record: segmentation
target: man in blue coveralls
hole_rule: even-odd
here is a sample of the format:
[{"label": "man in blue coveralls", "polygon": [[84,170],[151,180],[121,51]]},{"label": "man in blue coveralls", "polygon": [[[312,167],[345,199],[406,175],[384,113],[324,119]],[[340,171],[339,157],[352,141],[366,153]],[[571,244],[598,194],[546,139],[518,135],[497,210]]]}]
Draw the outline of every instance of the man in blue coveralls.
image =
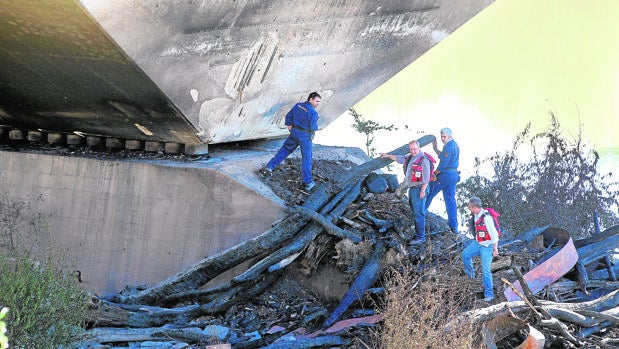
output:
[{"label": "man in blue coveralls", "polygon": [[456,185],[460,180],[458,168],[459,164],[459,148],[457,144],[453,139],[452,133],[451,129],[446,127],[440,130],[440,137],[443,144],[443,149],[439,151],[436,140],[433,141],[433,147],[439,158],[439,164],[435,171],[438,180],[430,182],[430,191],[426,199],[426,209],[429,207],[433,199],[442,190],[448,217],[448,223],[452,232],[458,233],[457,206],[455,197],[456,191]]},{"label": "man in blue coveralls", "polygon": [[302,163],[302,173],[303,181],[306,190],[311,190],[315,185],[312,178],[312,142],[314,133],[318,128],[317,123],[319,116],[315,109],[321,101],[321,96],[316,92],[310,93],[306,102],[298,103],[286,114],[285,120],[285,124],[288,128],[290,134],[274,157],[266,164],[266,170],[271,172],[298,147],[301,147]]}]

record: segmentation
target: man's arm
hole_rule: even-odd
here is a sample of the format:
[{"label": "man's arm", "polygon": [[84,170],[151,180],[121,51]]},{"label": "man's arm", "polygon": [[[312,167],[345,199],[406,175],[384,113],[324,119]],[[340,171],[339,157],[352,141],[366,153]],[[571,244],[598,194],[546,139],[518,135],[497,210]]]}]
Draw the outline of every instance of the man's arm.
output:
[{"label": "man's arm", "polygon": [[285,118],[285,125],[288,126],[289,131],[292,127],[293,123],[293,113],[295,107],[296,107],[296,103],[295,106],[293,106],[286,115]]},{"label": "man's arm", "polygon": [[432,142],[433,148],[437,155],[437,156],[440,155],[440,150],[438,148],[438,144],[436,139],[435,138]]},{"label": "man's arm", "polygon": [[397,161],[397,156],[392,154],[385,153],[381,153],[380,156],[382,158],[387,158],[392,160],[393,161]]},{"label": "man's arm", "polygon": [[318,123],[319,116],[315,109],[312,108],[309,114],[310,120],[310,126],[312,130],[313,131],[314,131],[318,130],[318,126],[317,121]]}]

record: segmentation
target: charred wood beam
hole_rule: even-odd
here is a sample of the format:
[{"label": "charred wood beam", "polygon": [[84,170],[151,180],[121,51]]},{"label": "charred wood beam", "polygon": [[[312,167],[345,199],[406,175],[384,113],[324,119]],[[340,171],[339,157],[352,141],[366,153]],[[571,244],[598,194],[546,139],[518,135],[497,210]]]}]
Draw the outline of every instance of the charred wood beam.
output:
[{"label": "charred wood beam", "polygon": [[365,293],[378,279],[386,249],[381,239],[378,239],[374,247],[374,251],[370,258],[365,262],[364,266],[357,277],[355,279],[339,304],[325,321],[322,326],[323,329],[334,324],[339,318],[349,307],[355,301],[361,300]]},{"label": "charred wood beam", "polygon": [[[272,265],[306,248],[323,230],[321,226],[317,224],[310,224],[292,240],[293,241],[263,259],[239,275],[233,278],[231,282],[238,283],[247,282],[257,278],[261,273]],[[327,219],[332,219],[341,215],[352,202],[356,199],[360,192],[362,181],[358,181],[357,185],[351,190],[347,194],[337,206],[327,215]]]},{"label": "charred wood beam", "polygon": [[157,340],[169,340],[173,339],[188,343],[210,343],[214,338],[210,335],[203,334],[201,329],[193,327],[183,328],[110,328],[101,327],[87,331],[84,336],[84,341],[79,343],[75,343],[73,347],[88,344],[90,345],[102,343],[137,342]]},{"label": "charred wood beam", "polygon": [[609,279],[613,281],[617,281],[617,278],[613,268],[613,264],[611,261],[610,256],[606,256],[604,257],[604,261],[606,268],[606,270],[609,276]]},{"label": "charred wood beam", "polygon": [[392,228],[396,226],[396,221],[394,220],[385,220],[377,218],[370,214],[367,210],[363,210],[362,215],[367,219],[377,228],[378,228],[379,233],[383,233]]},{"label": "charred wood beam", "polygon": [[511,256],[498,256],[500,257],[495,257],[495,259],[491,264],[491,272],[493,272],[511,267],[513,262],[513,257]]},{"label": "charred wood beam", "polygon": [[615,225],[605,230],[590,237],[583,239],[575,240],[574,243],[577,248],[583,247],[597,242],[601,242],[611,237],[619,235],[619,225]]},{"label": "charred wood beam", "polygon": [[[116,294],[110,299],[116,303],[134,304],[143,304],[152,305],[171,295],[189,291],[200,287],[222,273],[252,258],[264,253],[269,253],[278,246],[298,233],[302,227],[311,222],[308,218],[297,215],[287,217],[284,221],[255,238],[248,240],[220,253],[203,259],[188,269],[174,275],[152,287],[129,295]],[[332,184],[328,182],[318,186],[313,194],[308,197],[303,206],[317,212],[329,202],[334,193],[338,193],[351,183],[357,182],[371,172],[389,164],[392,160],[388,159],[377,158],[358,166],[340,178]],[[431,135],[425,135],[419,139],[420,146],[428,145],[436,138]],[[408,154],[408,145],[403,145],[390,153],[397,154]]]},{"label": "charred wood beam", "polygon": [[594,334],[614,325],[614,323],[610,321],[605,321],[597,325],[587,328],[583,329],[579,332],[575,335],[579,338],[586,338]]},{"label": "charred wood beam", "polygon": [[201,290],[195,290],[174,294],[162,299],[160,303],[165,307],[170,307],[181,302],[185,302],[190,301],[198,303],[203,303],[211,301],[216,295],[221,293],[226,292],[234,286],[230,283],[226,283],[221,285],[207,289]]},{"label": "charred wood beam", "polygon": [[504,247],[515,243],[522,242],[530,243],[540,234],[550,227],[550,225],[545,225],[547,226],[533,228],[515,238],[511,239],[503,239],[503,238],[499,240],[499,247]]},{"label": "charred wood beam", "polygon": [[301,253],[301,251],[298,252],[293,254],[287,257],[277,263],[270,266],[269,265],[268,271],[271,273],[275,271],[280,270],[284,268],[293,262]]},{"label": "charred wood beam", "polygon": [[305,226],[310,220],[299,215],[292,215],[273,228],[254,238],[243,242],[229,249],[203,259],[189,268],[168,278],[154,286],[133,294],[125,295],[120,294],[112,296],[111,301],[126,304],[144,304],[151,305],[156,304],[166,297],[198,288],[222,273],[246,261],[259,255],[268,253],[283,242],[293,237],[297,232],[300,226]]},{"label": "charred wood beam", "polygon": [[342,216],[340,219],[343,223],[353,228],[357,229],[361,229],[362,227],[362,225],[346,217]]},{"label": "charred wood beam", "polygon": [[619,289],[618,289],[596,299],[590,301],[574,303],[559,303],[541,300],[539,301],[542,306],[555,306],[576,311],[583,310],[600,311],[604,311],[619,306]]},{"label": "charred wood beam", "polygon": [[[614,253],[614,252],[619,246],[619,235],[611,235],[601,241],[591,243],[583,246],[577,249],[579,259],[576,266],[577,266],[578,276],[582,284],[583,291],[586,293],[586,288],[589,281],[588,275],[585,266],[593,262],[596,262],[602,258]],[[602,232],[598,235],[604,234]],[[610,231],[609,229],[604,232]]]},{"label": "charred wood beam", "polygon": [[[475,323],[484,322],[501,315],[510,315],[512,312],[517,315],[527,312],[529,308],[524,301],[515,301],[511,302],[504,302],[484,308],[468,311],[461,314],[455,320],[450,323],[450,327],[456,325],[462,321],[469,321]],[[541,307],[547,307],[555,309],[559,308],[578,312],[582,310],[595,311],[601,312],[619,306],[619,289],[608,294],[593,300],[585,302],[573,303],[563,303],[540,300],[538,302]]]},{"label": "charred wood beam", "polygon": [[554,331],[561,334],[562,338],[563,338],[576,345],[576,346],[580,346],[583,344],[575,336],[570,333],[568,327],[562,322],[558,319],[553,317],[549,319],[545,319],[541,320],[540,324],[547,329]]},{"label": "charred wood beam", "polygon": [[262,348],[263,349],[293,349],[316,348],[321,348],[337,346],[349,345],[351,341],[336,335],[326,335],[313,338],[304,338],[286,341],[287,340],[278,341],[271,344]]},{"label": "charred wood beam", "polygon": [[[619,265],[613,265],[610,269],[611,272],[609,274],[609,268],[608,268],[597,270],[589,274],[590,279],[598,279],[607,280],[609,279],[613,281],[610,282],[615,282],[617,281],[612,279],[612,274],[616,274],[619,273]],[[593,287],[597,287],[592,285],[592,281],[590,280],[589,286],[590,285]]]},{"label": "charred wood beam", "polygon": [[[546,287],[547,291],[552,293],[561,292],[559,293],[571,292],[579,287],[579,283],[575,281],[565,279],[554,283]],[[593,288],[614,289],[619,289],[619,282],[612,281],[598,280],[594,279],[589,282],[588,286]]]},{"label": "charred wood beam", "polygon": [[171,309],[148,306],[139,307],[132,305],[127,305],[117,304],[107,301],[98,299],[95,304],[90,306],[87,312],[86,317],[87,322],[92,323],[99,327],[115,327],[144,328],[161,326],[167,323],[177,323],[181,324],[189,322],[192,314],[199,308],[199,305],[193,305],[185,307]]},{"label": "charred wood beam", "polygon": [[[577,248],[583,248],[590,245],[597,243],[603,243],[619,235],[619,225],[613,226],[607,229],[602,232],[599,232],[599,224],[596,218],[596,233],[588,238],[576,240],[574,243]],[[611,280],[616,281],[617,277],[610,258],[608,254],[601,257],[606,265],[606,269],[608,273],[608,278]],[[583,287],[586,287],[586,284],[588,284],[588,276],[586,272],[582,272],[585,265],[579,267],[579,272],[584,273],[579,276],[584,284]],[[587,262],[586,264],[591,262]]]},{"label": "charred wood beam", "polygon": [[550,314],[559,319],[583,327],[591,327],[599,324],[605,321],[609,321],[615,324],[619,323],[619,308],[615,308],[600,312],[588,310],[582,310],[574,311],[566,309],[549,306],[545,307]]},{"label": "charred wood beam", "polygon": [[204,315],[213,315],[223,312],[233,305],[251,298],[261,293],[277,279],[280,273],[273,273],[267,275],[259,282],[227,288],[212,298],[206,303],[174,308],[165,308],[150,306],[114,303],[103,300],[99,300],[88,308],[87,321],[103,327],[123,327],[140,328],[157,327],[171,323],[180,325],[185,324],[192,320]]},{"label": "charred wood beam", "polygon": [[319,224],[330,234],[341,239],[347,238],[356,243],[363,241],[360,236],[354,233],[348,231],[339,227],[322,215],[318,214],[318,213],[307,208],[301,207],[297,207],[290,210],[294,213],[299,213],[307,216]]}]

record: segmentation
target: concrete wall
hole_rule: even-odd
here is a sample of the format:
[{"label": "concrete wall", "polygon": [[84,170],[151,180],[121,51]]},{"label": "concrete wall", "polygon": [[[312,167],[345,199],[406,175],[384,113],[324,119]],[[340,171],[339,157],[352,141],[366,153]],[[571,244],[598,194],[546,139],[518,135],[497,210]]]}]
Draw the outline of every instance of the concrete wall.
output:
[{"label": "concrete wall", "polygon": [[28,202],[30,208],[24,212],[24,219],[41,213],[48,225],[39,232],[30,234],[43,248],[52,240],[77,261],[75,268],[80,271],[84,287],[100,294],[120,291],[127,285],[152,284],[160,281],[207,256],[226,249],[267,230],[283,213],[281,204],[238,182],[221,170],[221,161],[215,169],[209,161],[202,164],[190,163],[119,161],[0,151],[0,187],[12,200]]}]

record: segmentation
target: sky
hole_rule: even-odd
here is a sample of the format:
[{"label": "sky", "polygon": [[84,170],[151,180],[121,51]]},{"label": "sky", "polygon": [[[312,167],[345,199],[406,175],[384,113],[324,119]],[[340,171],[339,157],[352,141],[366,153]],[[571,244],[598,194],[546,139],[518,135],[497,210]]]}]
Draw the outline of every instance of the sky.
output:
[{"label": "sky", "polygon": [[[577,137],[580,128],[584,141],[605,154],[602,160],[619,166],[619,141],[615,131],[619,129],[619,0],[497,0],[398,74],[358,103],[354,108],[365,118],[374,120],[386,125],[393,124],[400,127],[399,133],[381,137],[380,131],[376,135],[375,143],[379,152],[393,149],[411,139],[427,133],[438,135],[440,128],[447,126],[453,130],[454,138],[476,155],[506,149],[529,121],[534,131],[546,129],[550,122],[550,110],[555,114],[568,137]],[[359,145],[362,137],[350,136],[348,140],[342,138],[341,128],[350,129],[351,118],[344,115],[316,135],[316,142],[331,145],[335,139],[342,145]]]}]

